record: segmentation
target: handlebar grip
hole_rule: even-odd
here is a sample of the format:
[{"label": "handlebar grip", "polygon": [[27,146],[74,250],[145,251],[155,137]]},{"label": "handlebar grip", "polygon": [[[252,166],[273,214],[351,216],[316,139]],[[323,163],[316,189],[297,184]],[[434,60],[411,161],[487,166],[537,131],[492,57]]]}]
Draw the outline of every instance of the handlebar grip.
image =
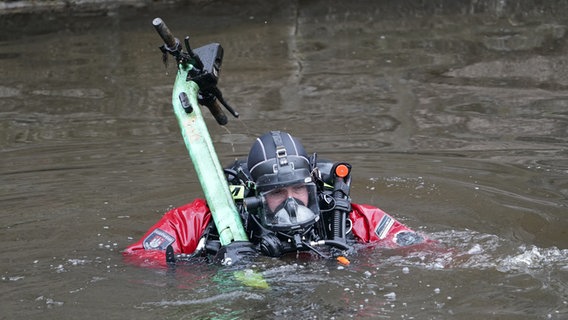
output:
[{"label": "handlebar grip", "polygon": [[222,125],[226,125],[228,123],[228,119],[216,100],[212,102],[205,105],[210,111],[218,123],[218,124]]},{"label": "handlebar grip", "polygon": [[177,43],[176,39],[165,23],[161,18],[157,17],[152,22],[154,27],[168,48],[175,48]]}]

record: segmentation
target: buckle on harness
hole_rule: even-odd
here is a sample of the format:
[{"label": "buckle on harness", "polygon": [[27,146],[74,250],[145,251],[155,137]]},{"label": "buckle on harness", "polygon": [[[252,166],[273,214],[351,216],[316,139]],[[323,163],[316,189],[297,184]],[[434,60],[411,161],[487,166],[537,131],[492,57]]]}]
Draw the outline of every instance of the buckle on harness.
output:
[{"label": "buckle on harness", "polygon": [[287,152],[284,146],[280,145],[281,146],[277,146],[276,152],[276,156],[279,164],[281,166],[287,165],[288,163],[287,156]]}]

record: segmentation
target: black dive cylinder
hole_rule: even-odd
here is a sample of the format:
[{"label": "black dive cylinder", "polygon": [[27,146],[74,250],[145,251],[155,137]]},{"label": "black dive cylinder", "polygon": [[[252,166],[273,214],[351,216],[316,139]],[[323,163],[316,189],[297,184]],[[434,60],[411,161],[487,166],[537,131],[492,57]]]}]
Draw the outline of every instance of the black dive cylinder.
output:
[{"label": "black dive cylinder", "polygon": [[351,205],[349,197],[351,180],[351,164],[341,162],[333,165],[331,173],[333,175],[334,189],[332,195],[335,201],[335,208],[333,212],[332,222],[331,226],[332,240],[337,241],[342,243],[346,243],[346,223],[347,215],[351,210]]},{"label": "black dive cylinder", "polygon": [[345,243],[346,241],[345,233],[346,229],[345,222],[346,213],[344,211],[336,210],[333,214],[332,234],[333,240],[338,242]]}]

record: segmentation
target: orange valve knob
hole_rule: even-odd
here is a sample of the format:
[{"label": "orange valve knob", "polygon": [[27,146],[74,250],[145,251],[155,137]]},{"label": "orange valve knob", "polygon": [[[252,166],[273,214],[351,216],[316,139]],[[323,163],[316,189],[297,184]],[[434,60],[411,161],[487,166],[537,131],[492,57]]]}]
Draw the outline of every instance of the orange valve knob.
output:
[{"label": "orange valve knob", "polygon": [[335,173],[338,177],[343,178],[344,178],[348,175],[350,170],[347,166],[343,164],[339,164],[335,169]]},{"label": "orange valve knob", "polygon": [[346,266],[350,264],[350,262],[346,257],[342,256],[338,256],[337,259],[337,261],[341,264]]}]

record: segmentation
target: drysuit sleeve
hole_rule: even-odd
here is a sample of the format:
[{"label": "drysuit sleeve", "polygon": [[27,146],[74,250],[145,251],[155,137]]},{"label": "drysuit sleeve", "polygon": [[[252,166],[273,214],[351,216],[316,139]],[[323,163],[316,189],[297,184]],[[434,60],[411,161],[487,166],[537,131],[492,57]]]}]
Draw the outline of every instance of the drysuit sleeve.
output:
[{"label": "drysuit sleeve", "polygon": [[197,199],[193,202],[166,212],[163,217],[146,232],[144,236],[123,251],[123,255],[128,262],[143,266],[152,265],[165,265],[165,250],[170,244],[176,254],[181,253],[189,254],[194,252],[201,236],[211,220],[211,214],[205,200],[201,199]]},{"label": "drysuit sleeve", "polygon": [[352,211],[349,216],[352,223],[352,231],[359,242],[366,243],[375,243],[388,248],[392,248],[408,246],[425,242],[426,238],[398,221],[385,212],[378,208],[368,205],[352,204]]}]

